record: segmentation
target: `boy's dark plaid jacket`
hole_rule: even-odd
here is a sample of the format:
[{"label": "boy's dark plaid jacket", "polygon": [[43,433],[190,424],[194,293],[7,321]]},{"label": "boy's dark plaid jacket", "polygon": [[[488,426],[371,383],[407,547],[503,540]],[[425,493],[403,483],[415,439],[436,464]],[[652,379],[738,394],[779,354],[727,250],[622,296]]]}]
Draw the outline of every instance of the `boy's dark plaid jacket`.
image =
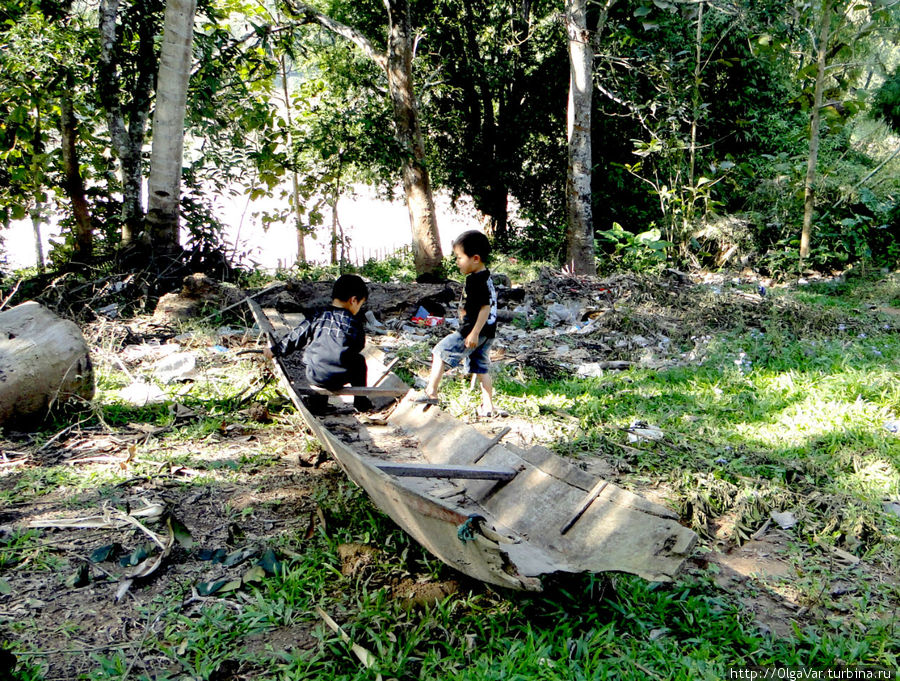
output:
[{"label": "boy's dark plaid jacket", "polygon": [[365,331],[361,320],[354,316],[346,309],[331,306],[316,310],[277,344],[272,350],[274,356],[283,356],[306,346],[304,358],[307,376],[313,383],[327,387],[330,383],[343,385],[342,379],[358,364],[361,352],[365,345]]}]

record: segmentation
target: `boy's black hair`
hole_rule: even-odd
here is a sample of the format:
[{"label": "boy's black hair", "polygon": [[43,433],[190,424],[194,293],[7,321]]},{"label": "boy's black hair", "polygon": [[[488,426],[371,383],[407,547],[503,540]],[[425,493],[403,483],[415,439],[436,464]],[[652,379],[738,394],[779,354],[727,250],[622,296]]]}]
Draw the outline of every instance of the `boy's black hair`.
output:
[{"label": "boy's black hair", "polygon": [[334,283],[332,291],[332,298],[345,302],[350,300],[354,296],[361,301],[368,298],[369,292],[365,281],[359,276],[350,274],[346,274],[340,276]]},{"label": "boy's black hair", "polygon": [[476,230],[469,230],[459,235],[454,241],[452,245],[453,248],[459,246],[465,255],[469,257],[479,255],[483,264],[488,264],[491,256],[491,248],[490,243],[486,235],[480,231]]}]

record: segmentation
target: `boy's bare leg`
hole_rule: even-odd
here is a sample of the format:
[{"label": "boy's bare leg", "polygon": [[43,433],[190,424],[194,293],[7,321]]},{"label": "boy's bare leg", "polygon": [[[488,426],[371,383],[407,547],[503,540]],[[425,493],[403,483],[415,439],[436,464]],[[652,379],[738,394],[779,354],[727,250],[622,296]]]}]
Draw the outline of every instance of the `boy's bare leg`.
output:
[{"label": "boy's bare leg", "polygon": [[493,381],[491,373],[489,372],[482,374],[477,374],[481,385],[482,403],[482,411],[487,412],[492,412],[494,409],[492,398],[493,390]]},{"label": "boy's bare leg", "polygon": [[443,360],[438,356],[434,355],[429,380],[424,392],[428,398],[438,398],[438,387],[445,369]]}]

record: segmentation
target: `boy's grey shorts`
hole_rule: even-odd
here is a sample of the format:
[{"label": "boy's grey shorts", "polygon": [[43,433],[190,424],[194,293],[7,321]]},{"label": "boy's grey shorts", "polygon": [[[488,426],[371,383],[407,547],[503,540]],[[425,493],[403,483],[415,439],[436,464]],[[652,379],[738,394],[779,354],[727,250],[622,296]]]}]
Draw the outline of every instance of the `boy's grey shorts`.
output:
[{"label": "boy's grey shorts", "polygon": [[467,373],[478,374],[485,374],[489,372],[490,365],[489,352],[494,339],[490,338],[480,337],[478,345],[474,348],[465,348],[465,339],[457,330],[444,338],[433,348],[432,355],[438,357],[447,365],[452,368],[457,366],[464,360],[466,361],[465,368]]}]

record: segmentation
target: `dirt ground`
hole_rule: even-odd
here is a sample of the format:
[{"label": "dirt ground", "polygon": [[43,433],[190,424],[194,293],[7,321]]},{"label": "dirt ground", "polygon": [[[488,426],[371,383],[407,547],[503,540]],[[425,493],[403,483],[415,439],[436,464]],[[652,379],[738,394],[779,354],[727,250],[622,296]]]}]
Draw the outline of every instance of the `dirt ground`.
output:
[{"label": "dirt ground", "polygon": [[[7,429],[0,443],[0,491],[30,498],[0,507],[0,547],[17,531],[54,520],[82,518],[87,527],[44,527],[37,542],[48,551],[8,549],[0,558],[0,608],[0,636],[15,638],[50,666],[49,678],[70,679],[97,667],[93,654],[107,655],[119,647],[139,651],[151,621],[174,609],[189,617],[216,596],[203,594],[205,588],[235,589],[235,607],[247,596],[233,585],[253,577],[251,566],[266,568],[266,552],[275,537],[289,537],[297,548],[328,520],[316,502],[315,489],[338,485],[344,474],[303,435],[299,420],[288,411],[271,416],[276,425],[261,429],[247,425],[270,415],[247,398],[219,427],[179,440],[161,437],[169,428],[142,423],[69,427],[39,445],[30,433]],[[624,276],[603,280],[548,274],[524,287],[500,289],[501,334],[493,359],[550,379],[571,373],[588,376],[633,366],[664,367],[699,361],[711,334],[727,326],[763,324],[773,300],[754,291],[756,280],[723,280],[701,288],[677,271],[658,279]],[[207,293],[172,302],[180,311],[124,321],[100,317],[84,327],[96,363],[125,367],[132,375],[149,374],[161,348],[176,341],[198,357],[194,373],[182,382],[185,394],[201,382],[208,385],[248,356],[236,353],[260,347],[248,317],[230,319],[228,328],[205,340],[180,334],[176,317],[231,303],[212,288]],[[791,534],[773,524],[741,546],[727,540],[710,542],[711,552],[696,556],[688,566],[718,565],[717,583],[739,595],[761,626],[783,636],[808,612],[792,585],[805,566]],[[420,348],[433,343],[446,327],[421,327],[410,320],[421,305],[437,315],[459,297],[459,286],[373,284],[369,307],[375,318],[368,328],[371,341],[390,354],[401,355],[408,370],[424,374],[429,358]],[[509,425],[512,441],[524,445],[552,442],[572,426],[564,413],[538,418],[501,417],[484,422],[468,412],[459,414],[489,431]],[[154,538],[114,509],[136,512],[156,503],[165,508],[155,534],[170,546],[165,562],[122,591],[122,574],[153,567],[133,551]],[[278,309],[289,324],[298,311],[327,301],[330,284],[283,284],[256,297],[263,306]],[[392,595],[411,604],[448,595],[461,587],[454,581],[424,584],[410,580],[393,585]],[[317,645],[310,630],[291,630],[267,633],[259,648],[284,649]],[[344,574],[355,574],[373,560],[370,547],[348,545],[340,550]],[[584,457],[580,463],[590,471],[615,481],[625,474],[615,461]],[[91,473],[95,481],[82,487],[75,476],[48,481],[37,474],[48,466],[70,467],[79,477]],[[791,324],[849,323],[822,312],[788,316]],[[875,568],[851,561],[845,569],[878,580],[895,579]],[[824,586],[835,600],[853,591],[850,576]],[[654,501],[669,503],[669,491],[650,482],[638,491]],[[809,554],[805,558],[839,567],[842,555]],[[198,415],[175,411],[179,423],[189,423]],[[123,482],[104,482],[110,472],[127,475]],[[181,597],[173,602],[162,597],[175,588]],[[109,547],[109,558],[93,561],[102,548]],[[247,387],[249,399],[262,383]],[[36,623],[37,627],[16,627],[16,622]],[[143,355],[134,348],[157,348]],[[189,528],[189,539],[177,529]],[[266,374],[260,357],[259,376]]]}]

